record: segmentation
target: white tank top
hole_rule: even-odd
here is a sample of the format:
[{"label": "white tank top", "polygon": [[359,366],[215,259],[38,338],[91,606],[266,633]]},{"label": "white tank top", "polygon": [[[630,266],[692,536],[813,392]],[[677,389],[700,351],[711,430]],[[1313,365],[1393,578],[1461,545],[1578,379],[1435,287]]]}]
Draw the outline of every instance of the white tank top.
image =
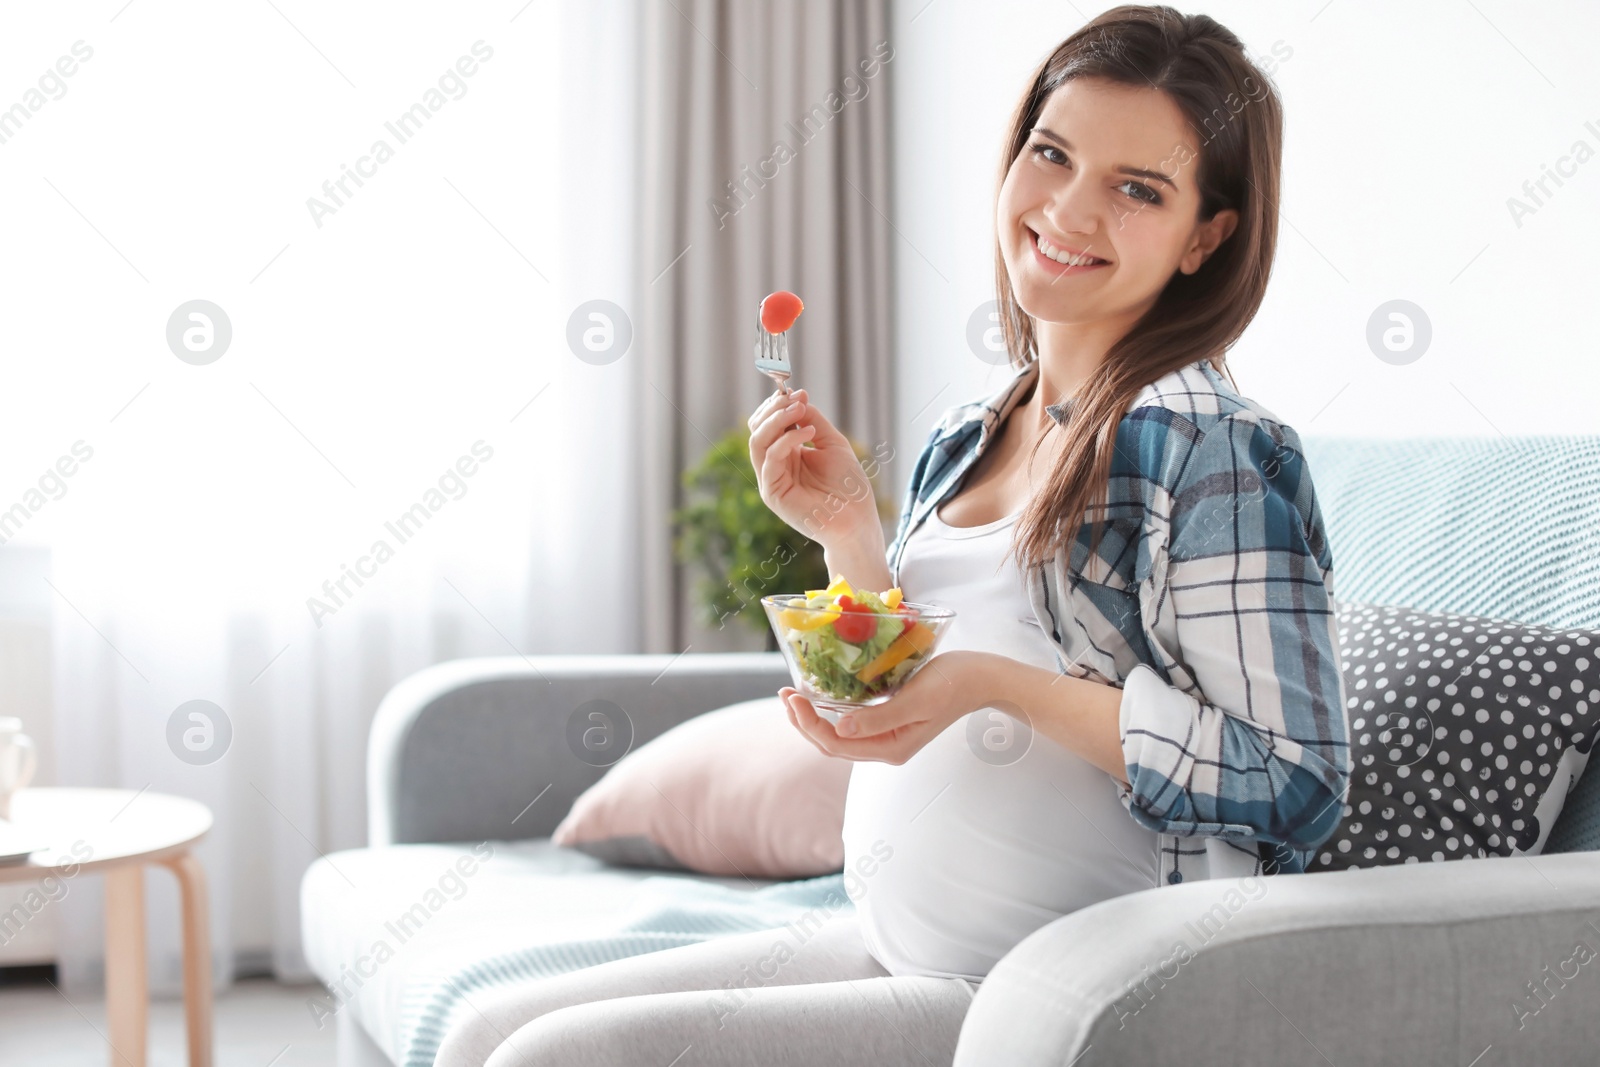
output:
[{"label": "white tank top", "polygon": [[[1157,834],[1132,821],[1111,775],[1000,710],[985,707],[953,723],[902,765],[860,760],[852,765],[843,828],[846,874],[863,885],[855,897],[866,949],[892,974],[982,979],[996,961],[1032,931],[1063,915],[1104,899],[1158,886]],[[977,527],[950,527],[934,511],[907,540],[899,574],[905,599],[951,607],[957,612],[938,651],[966,649],[996,653],[1055,672],[1060,670],[1053,647],[1035,619],[1021,574],[1007,555],[1016,515]]]}]

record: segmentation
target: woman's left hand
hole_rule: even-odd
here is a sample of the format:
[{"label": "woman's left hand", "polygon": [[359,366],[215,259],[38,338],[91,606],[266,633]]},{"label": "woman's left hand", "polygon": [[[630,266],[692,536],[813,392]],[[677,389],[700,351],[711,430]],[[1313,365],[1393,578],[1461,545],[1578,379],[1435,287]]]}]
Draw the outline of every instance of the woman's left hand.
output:
[{"label": "woman's left hand", "polygon": [[983,701],[973,702],[987,657],[985,653],[960,650],[938,654],[916,673],[888,700],[878,705],[860,708],[842,716],[837,727],[817,714],[811,702],[792,687],[782,687],[778,692],[787,707],[790,720],[822,753],[842,758],[902,764],[964,714],[986,705]]}]

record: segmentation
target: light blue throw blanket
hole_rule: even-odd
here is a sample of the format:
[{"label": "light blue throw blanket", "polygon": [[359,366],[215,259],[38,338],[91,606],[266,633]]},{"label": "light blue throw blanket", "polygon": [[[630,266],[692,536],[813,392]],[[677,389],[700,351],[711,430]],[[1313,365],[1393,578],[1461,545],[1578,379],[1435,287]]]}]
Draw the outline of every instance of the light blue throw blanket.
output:
[{"label": "light blue throw blanket", "polygon": [[812,922],[854,910],[854,903],[845,891],[842,872],[748,890],[683,877],[653,876],[639,881],[632,912],[619,918],[616,932],[594,938],[526,946],[468,964],[453,972],[413,983],[406,991],[401,1008],[401,1045],[398,1051],[401,1067],[431,1067],[445,1033],[461,1014],[472,1009],[462,999],[498,986],[569,972],[603,962],[708,940],[725,935],[783,927],[790,923]]}]

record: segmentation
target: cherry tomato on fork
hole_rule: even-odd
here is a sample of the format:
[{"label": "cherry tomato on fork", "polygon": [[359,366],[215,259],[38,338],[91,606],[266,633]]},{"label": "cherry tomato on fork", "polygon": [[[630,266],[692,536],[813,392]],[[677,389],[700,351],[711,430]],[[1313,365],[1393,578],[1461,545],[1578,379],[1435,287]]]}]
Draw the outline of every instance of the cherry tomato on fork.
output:
[{"label": "cherry tomato on fork", "polygon": [[777,334],[785,332],[790,329],[803,310],[804,304],[797,295],[788,291],[779,291],[769,295],[762,300],[759,311],[762,326],[768,333]]}]

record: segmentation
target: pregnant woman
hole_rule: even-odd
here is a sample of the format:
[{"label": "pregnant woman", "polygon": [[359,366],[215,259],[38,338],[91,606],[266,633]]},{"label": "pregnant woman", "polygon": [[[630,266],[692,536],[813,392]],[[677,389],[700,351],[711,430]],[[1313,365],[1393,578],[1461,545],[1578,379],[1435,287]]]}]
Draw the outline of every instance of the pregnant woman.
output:
[{"label": "pregnant woman", "polygon": [[1275,249],[1282,132],[1279,101],[1236,37],[1213,20],[1157,7],[1111,9],[1062,42],[1034,74],[1006,132],[995,220],[998,316],[1015,374],[993,395],[945,411],[916,459],[893,541],[887,544],[851,445],[803,392],[769,398],[751,417],[750,450],[764,502],[824,548],[831,575],[958,611],[937,655],[888,702],[827,722],[791,687],[780,690],[793,724],[825,754],[853,761],[844,826],[847,866],[871,873],[853,911],[835,916],[767,974],[752,965],[773,956],[774,931],[739,935],[616,961],[512,990],[446,1042],[439,1063],[539,1064],[950,1064],[970,999],[990,968],[1018,942],[1053,919],[1110,897],[1194,879],[1299,872],[1337,824],[1351,768],[1331,599],[1331,553],[1296,433],[1231,387],[1222,362],[1261,304]]}]

